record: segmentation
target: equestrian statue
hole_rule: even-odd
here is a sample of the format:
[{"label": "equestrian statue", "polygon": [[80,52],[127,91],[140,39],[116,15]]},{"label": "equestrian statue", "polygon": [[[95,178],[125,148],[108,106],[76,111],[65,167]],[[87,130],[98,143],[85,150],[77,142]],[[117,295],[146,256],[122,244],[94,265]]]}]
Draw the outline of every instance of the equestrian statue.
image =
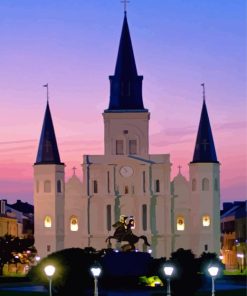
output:
[{"label": "equestrian statue", "polygon": [[[136,250],[135,244],[140,240],[138,239],[143,239],[144,242],[146,246],[150,246],[146,236],[145,235],[139,236],[135,236],[137,235],[133,234],[132,229],[134,228],[135,224],[134,218],[131,216],[129,217],[124,215],[120,215],[120,217],[119,221],[118,221],[112,225],[115,229],[113,236],[108,236],[106,240],[107,244],[108,242],[108,247],[112,247],[111,240],[112,239],[116,239],[118,243],[119,242],[128,242],[128,244],[123,246],[122,247],[123,251],[132,251]],[[127,221],[128,217],[130,219]]]}]

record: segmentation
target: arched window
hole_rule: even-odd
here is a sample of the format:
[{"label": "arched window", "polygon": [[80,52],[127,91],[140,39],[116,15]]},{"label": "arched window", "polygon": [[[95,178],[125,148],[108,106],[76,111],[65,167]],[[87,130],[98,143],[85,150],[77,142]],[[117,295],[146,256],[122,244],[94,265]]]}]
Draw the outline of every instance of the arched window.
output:
[{"label": "arched window", "polygon": [[51,181],[47,180],[44,182],[44,192],[47,193],[51,192]]},{"label": "arched window", "polygon": [[93,182],[93,193],[98,193],[98,183],[95,179]]},{"label": "arched window", "polygon": [[57,183],[57,192],[60,193],[62,192],[62,185],[61,180],[58,180]]},{"label": "arched window", "polygon": [[177,230],[180,231],[184,231],[185,227],[185,222],[184,217],[180,216],[178,217],[177,218]]},{"label": "arched window", "polygon": [[159,180],[155,180],[155,192],[160,192],[160,181]]},{"label": "arched window", "polygon": [[128,186],[125,186],[124,189],[124,193],[127,194],[129,193],[129,189]]},{"label": "arched window", "polygon": [[202,225],[205,227],[209,227],[210,225],[210,216],[208,215],[204,215],[202,218]]},{"label": "arched window", "polygon": [[106,209],[107,221],[107,231],[111,231],[111,227],[112,223],[111,218],[111,205],[107,205]]},{"label": "arched window", "polygon": [[142,180],[143,178],[142,182],[143,188],[143,192],[146,192],[146,174],[144,170],[142,174]]},{"label": "arched window", "polygon": [[147,229],[147,205],[142,205],[142,226],[144,231],[148,230]]},{"label": "arched window", "polygon": [[196,191],[197,183],[196,184],[196,179],[192,179],[192,191]]},{"label": "arched window", "polygon": [[217,191],[219,190],[218,180],[219,179],[215,178],[214,183],[214,190]]},{"label": "arched window", "polygon": [[73,231],[78,231],[78,220],[76,216],[71,216],[70,221],[70,230]]},{"label": "arched window", "polygon": [[203,178],[202,181],[202,191],[208,191],[209,189],[209,180],[207,178]]},{"label": "arched window", "polygon": [[47,228],[51,228],[52,226],[52,220],[50,216],[46,216],[44,220],[44,226]]}]

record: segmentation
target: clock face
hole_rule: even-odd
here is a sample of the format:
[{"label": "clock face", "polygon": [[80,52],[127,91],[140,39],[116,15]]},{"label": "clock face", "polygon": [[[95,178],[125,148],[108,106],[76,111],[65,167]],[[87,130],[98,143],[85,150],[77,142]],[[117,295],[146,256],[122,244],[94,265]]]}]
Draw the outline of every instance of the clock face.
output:
[{"label": "clock face", "polygon": [[121,166],[120,173],[123,177],[129,177],[133,175],[133,170],[132,168],[127,166],[123,166],[122,168]]}]

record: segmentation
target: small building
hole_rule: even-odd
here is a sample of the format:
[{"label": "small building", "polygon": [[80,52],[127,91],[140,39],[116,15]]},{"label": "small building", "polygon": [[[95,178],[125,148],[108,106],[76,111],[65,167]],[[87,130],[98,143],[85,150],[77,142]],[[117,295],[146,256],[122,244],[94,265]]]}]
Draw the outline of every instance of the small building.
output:
[{"label": "small building", "polygon": [[221,253],[223,257],[223,262],[227,269],[243,269],[246,265],[247,243],[246,223],[247,213],[247,201],[236,201],[231,203],[229,202],[223,203],[223,209],[221,212]]}]

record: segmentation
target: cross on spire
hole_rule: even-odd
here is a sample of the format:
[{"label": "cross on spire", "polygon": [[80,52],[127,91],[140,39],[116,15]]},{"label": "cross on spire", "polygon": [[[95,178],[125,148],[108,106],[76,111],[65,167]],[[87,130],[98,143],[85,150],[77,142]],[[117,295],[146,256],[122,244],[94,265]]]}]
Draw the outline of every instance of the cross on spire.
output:
[{"label": "cross on spire", "polygon": [[49,94],[48,83],[42,86],[45,87],[47,90],[47,103],[49,100]]},{"label": "cross on spire", "polygon": [[72,168],[73,172],[73,175],[75,175],[75,172],[77,168],[75,167]]},{"label": "cross on spire", "polygon": [[127,4],[131,2],[127,0],[123,0],[120,2],[124,4],[124,11],[126,14],[127,8]]},{"label": "cross on spire", "polygon": [[201,85],[203,89],[203,101],[205,102],[206,99],[205,94],[205,83],[202,83]]}]

